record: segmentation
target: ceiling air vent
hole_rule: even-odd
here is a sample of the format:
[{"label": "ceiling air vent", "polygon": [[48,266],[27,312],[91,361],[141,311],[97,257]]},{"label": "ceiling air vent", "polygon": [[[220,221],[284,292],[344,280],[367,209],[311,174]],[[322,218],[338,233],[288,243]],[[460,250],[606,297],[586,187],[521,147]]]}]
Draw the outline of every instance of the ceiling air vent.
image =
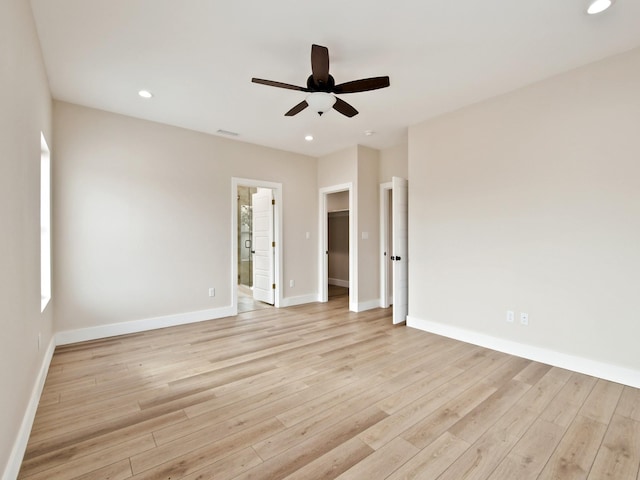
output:
[{"label": "ceiling air vent", "polygon": [[221,129],[218,129],[217,132],[218,134],[223,135],[236,137],[239,136],[239,133],[234,132]]}]

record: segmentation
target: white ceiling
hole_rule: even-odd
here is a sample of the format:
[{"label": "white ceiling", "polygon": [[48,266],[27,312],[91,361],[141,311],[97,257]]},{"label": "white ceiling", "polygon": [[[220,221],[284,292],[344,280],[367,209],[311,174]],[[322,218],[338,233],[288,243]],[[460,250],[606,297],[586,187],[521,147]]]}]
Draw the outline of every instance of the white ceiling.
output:
[{"label": "white ceiling", "polygon": [[[587,0],[396,0],[392,3],[367,0],[328,0],[309,2],[298,0],[31,0],[53,97],[57,99],[213,134],[221,129],[240,133],[238,140],[319,156],[356,144],[385,149],[402,141],[409,125],[640,45],[640,0],[618,0],[608,12],[594,17],[586,14]],[[361,113],[350,120],[334,110],[320,117],[308,108],[294,117],[284,117],[285,112],[304,99],[305,93],[250,83],[252,76],[304,86],[311,72],[310,53],[312,42],[329,47],[330,71],[338,83],[373,76],[390,75],[390,88],[341,96]],[[143,88],[154,92],[154,99],[144,101],[136,93]],[[314,142],[305,142],[304,135],[314,134]],[[364,136],[366,130],[374,130],[376,135]]]}]

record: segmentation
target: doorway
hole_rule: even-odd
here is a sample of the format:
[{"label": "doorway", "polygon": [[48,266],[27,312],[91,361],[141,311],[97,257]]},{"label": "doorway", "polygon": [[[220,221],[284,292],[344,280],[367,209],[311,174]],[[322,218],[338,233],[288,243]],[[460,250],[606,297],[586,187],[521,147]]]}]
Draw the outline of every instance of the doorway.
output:
[{"label": "doorway", "polygon": [[250,179],[232,178],[232,208],[231,275],[232,307],[234,314],[260,309],[280,306],[282,298],[282,222],[282,184]]},{"label": "doorway", "polygon": [[349,205],[349,191],[330,193],[327,197],[328,212],[327,225],[327,233],[328,239],[327,243],[328,283],[328,300],[348,296],[349,292],[349,280],[350,276],[349,265],[349,220],[350,216]]},{"label": "doorway", "polygon": [[393,302],[393,267],[391,258],[392,254],[392,236],[393,214],[392,203],[393,205],[393,193],[392,182],[380,184],[380,254],[381,262],[380,285],[380,304],[381,308],[387,308],[391,306]]},{"label": "doorway", "polygon": [[238,262],[237,266],[238,270],[238,285],[243,292],[252,295],[253,279],[253,257],[252,252],[253,214],[252,195],[257,192],[257,187],[250,187],[239,185],[237,189],[238,210],[237,215],[238,226],[237,230],[238,234],[238,249],[237,256]]},{"label": "doorway", "polygon": [[352,184],[348,183],[320,189],[320,234],[319,301],[326,302],[331,298],[348,296],[349,306],[350,311],[357,311],[357,270],[355,242],[353,237],[355,233],[354,225],[356,214],[353,208],[353,195]]}]

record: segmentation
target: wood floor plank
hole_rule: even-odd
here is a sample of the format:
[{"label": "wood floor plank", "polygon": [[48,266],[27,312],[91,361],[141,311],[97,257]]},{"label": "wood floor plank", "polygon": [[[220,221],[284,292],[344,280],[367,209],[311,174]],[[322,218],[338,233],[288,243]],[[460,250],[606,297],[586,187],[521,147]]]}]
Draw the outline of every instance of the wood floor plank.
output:
[{"label": "wood floor plank", "polygon": [[302,480],[317,479],[330,480],[336,478],[356,464],[360,465],[364,461],[373,453],[372,449],[358,438],[354,437],[307,464],[291,474],[286,476],[286,480]]},{"label": "wood floor plank", "polygon": [[506,413],[516,402],[521,397],[532,387],[529,385],[515,380],[511,380],[483,401],[466,415],[454,424],[449,430],[453,434],[471,444],[474,442]]},{"label": "wood floor plank", "polygon": [[515,438],[508,435],[503,431],[492,432],[482,436],[475,442],[448,467],[437,480],[483,480],[487,478],[496,467],[504,458],[515,442]]},{"label": "wood floor plank", "polygon": [[215,409],[211,404],[203,414],[195,416],[190,416],[182,421],[155,431],[154,437],[159,446],[186,436],[201,429],[211,427],[231,418],[261,407],[283,398],[289,397],[309,387],[304,383],[296,381],[285,385],[249,396],[234,396],[221,400]]},{"label": "wood floor plank", "polygon": [[445,433],[413,457],[407,462],[387,477],[387,480],[409,480],[436,479],[458,458],[469,448],[469,444],[446,431]]},{"label": "wood floor plank", "polygon": [[332,389],[336,386],[335,377],[331,378],[328,385],[316,384],[323,390],[328,392],[323,395],[316,395],[313,399],[285,412],[277,417],[287,426],[291,427],[321,412],[336,406],[342,403],[349,402],[352,398],[357,397],[372,401],[376,398],[382,399],[391,396],[402,386],[411,384],[427,375],[427,368],[419,358],[412,361],[405,361],[398,365],[384,366],[384,364],[374,363],[375,367],[368,375],[362,375],[361,380],[353,381],[350,376],[345,385]]},{"label": "wood floor plank", "polygon": [[597,382],[596,378],[577,373],[572,373],[568,381],[551,403],[541,414],[542,418],[548,421],[553,422],[561,426],[566,427],[570,425],[574,420],[579,410]]},{"label": "wood floor plank", "polygon": [[220,439],[213,439],[209,441],[204,437],[193,439],[187,442],[173,443],[139,454],[130,456],[132,469],[135,475],[136,480],[155,480],[166,478],[178,479],[201,470],[230,455],[236,453],[249,447],[252,442],[269,436],[283,428],[282,424],[275,419],[270,419],[254,426],[237,431]]},{"label": "wood floor plank", "polygon": [[[337,477],[340,480],[355,480],[381,478],[385,478],[416,455],[420,450],[404,440],[397,436],[394,440],[369,455],[354,466]],[[309,478],[326,478],[324,477],[306,477]]]},{"label": "wood floor plank", "polygon": [[634,420],[640,422],[640,389],[625,386],[616,411],[617,414]]},{"label": "wood floor plank", "polygon": [[516,380],[533,385],[535,384],[547,374],[552,367],[549,365],[537,362],[532,362],[513,378]]},{"label": "wood floor plank", "polygon": [[243,472],[261,463],[262,461],[252,448],[249,447],[223,458],[214,463],[185,476],[181,477],[184,480],[230,480]]},{"label": "wood floor plank", "polygon": [[375,309],[359,313],[349,312],[347,294],[323,304],[310,304],[280,309],[266,308],[230,317],[58,347],[53,356],[21,468],[19,479],[146,480],[349,479],[494,480],[561,479],[640,479],[640,390],[413,329],[391,324],[391,309]]},{"label": "wood floor plank", "polygon": [[263,459],[270,459],[303,441],[349,418],[362,411],[364,405],[373,404],[379,398],[383,397],[387,394],[383,388],[372,388],[357,397],[353,397],[331,408],[320,410],[312,416],[307,417],[284,430],[261,442],[255,443],[253,447]]},{"label": "wood floor plank", "polygon": [[[442,391],[446,391],[448,396],[455,396],[483,378],[496,364],[500,364],[507,359],[501,354],[494,356],[490,354],[482,357],[465,370],[461,370],[454,360],[452,367],[446,366],[434,369],[434,373],[386,398],[379,406],[389,414],[394,414],[408,407],[413,403],[423,401],[422,397],[437,390],[436,394]],[[475,349],[472,349],[470,358],[476,359]]]},{"label": "wood floor plank", "polygon": [[362,431],[388,416],[374,405],[336,424],[291,448],[285,451],[280,455],[270,459],[258,466],[238,476],[236,480],[268,479],[273,480],[282,479],[298,470],[355,437]]},{"label": "wood floor plank", "polygon": [[123,419],[119,419],[115,422],[100,422],[93,426],[89,425],[77,430],[61,434],[45,441],[28,444],[24,462],[28,463],[33,459],[48,455],[55,456],[59,452],[76,449],[80,446],[86,448],[93,443],[107,445],[132,437],[152,432],[156,429],[184,420],[185,416],[182,411],[156,415],[148,415],[140,418],[127,416]]},{"label": "wood floor plank", "polygon": [[607,428],[607,426],[588,417],[578,415],[557,447],[539,476],[540,480],[556,479],[573,480],[586,479],[588,475]]},{"label": "wood floor plank", "polygon": [[43,453],[36,456],[37,448],[31,451],[31,455],[22,462],[22,474],[29,475],[51,468],[64,465],[70,461],[92,454],[97,453],[108,448],[117,446],[127,439],[152,433],[156,429],[173,422],[178,422],[185,417],[183,412],[175,412],[164,416],[153,418],[144,423],[131,425],[109,433],[88,438],[83,441],[70,444],[54,444],[42,449]]},{"label": "wood floor plank", "polygon": [[[303,380],[316,373],[315,369],[302,367],[300,368],[280,368],[263,375],[258,375],[242,381],[238,381],[216,387],[211,390],[216,395],[215,399],[186,407],[184,411],[189,418],[194,418],[206,414],[223,406],[228,405],[240,399],[246,398],[250,396],[268,392],[275,388],[290,388],[291,385],[299,385],[304,384],[304,387],[309,387]],[[298,391],[304,389],[293,387]]]},{"label": "wood floor plank", "polygon": [[514,479],[523,480],[532,480],[536,479],[565,433],[565,429],[553,423],[538,419],[519,441],[487,479],[494,480]]},{"label": "wood floor plank", "polygon": [[95,480],[99,479],[110,480],[125,480],[131,478],[132,474],[129,459],[127,458],[112,464],[87,473],[83,475],[75,477],[74,480]]},{"label": "wood floor plank", "polygon": [[532,388],[526,392],[522,400],[526,403],[526,409],[539,413],[546,411],[551,403],[565,386],[571,377],[571,372],[563,369],[553,368],[547,371],[535,384],[527,383],[532,385]]},{"label": "wood floor plank", "polygon": [[18,478],[24,478],[30,480],[67,480],[78,476],[85,475],[118,462],[138,453],[151,450],[156,446],[151,435],[148,434],[143,436],[124,441],[112,447],[99,450],[98,452],[72,459],[60,465],[40,471],[31,475],[24,475],[20,474]]},{"label": "wood floor plank", "polygon": [[601,447],[598,452],[588,478],[592,480],[608,479],[623,480],[634,480],[637,476],[640,469],[640,422],[630,421],[626,418],[618,415],[614,415]]},{"label": "wood floor plank", "polygon": [[623,385],[603,380],[598,380],[596,384],[580,410],[579,414],[601,423],[608,424],[618,404],[623,389]]},{"label": "wood floor plank", "polygon": [[453,425],[460,420],[496,391],[494,387],[481,382],[464,391],[459,395],[437,409],[431,414],[422,420],[414,422],[412,426],[401,433],[401,437],[416,447],[421,449],[426,447],[439,437]]},{"label": "wood floor plank", "polygon": [[[527,389],[524,395],[513,394],[501,395],[496,391],[496,401],[490,397],[482,403],[467,417],[473,420],[458,431],[458,435],[462,435],[465,440],[470,441],[480,433],[484,427],[489,426],[471,445],[439,478],[443,480],[455,480],[459,479],[472,480],[486,479],[505,459],[516,443],[529,431],[540,413],[532,406],[531,398],[542,398],[539,394],[527,396],[531,391],[538,390],[537,386],[544,384],[542,378],[533,388],[529,385],[513,379],[509,384]],[[549,389],[548,399],[555,393],[554,389]],[[499,414],[495,421],[491,421],[490,417]],[[452,433],[460,423],[448,430]],[[509,383],[501,388],[506,389]]]}]

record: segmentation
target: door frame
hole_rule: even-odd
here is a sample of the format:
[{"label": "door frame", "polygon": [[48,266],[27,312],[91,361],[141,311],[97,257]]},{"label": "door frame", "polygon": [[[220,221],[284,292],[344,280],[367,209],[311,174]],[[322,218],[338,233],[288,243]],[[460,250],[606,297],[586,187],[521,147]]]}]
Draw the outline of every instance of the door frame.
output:
[{"label": "door frame", "polygon": [[238,273],[237,267],[238,261],[238,255],[237,251],[238,247],[237,240],[238,231],[237,217],[238,213],[237,190],[239,186],[262,188],[272,189],[275,202],[274,215],[274,241],[276,245],[274,253],[274,277],[276,285],[274,296],[274,307],[279,308],[282,302],[283,283],[283,257],[282,242],[283,234],[282,215],[283,211],[282,198],[282,183],[251,179],[232,177],[231,198],[231,279],[232,305],[232,315],[237,315],[238,309],[238,304],[237,287],[238,281],[237,277]]},{"label": "door frame", "polygon": [[357,213],[354,208],[354,192],[353,183],[350,182],[319,189],[319,266],[319,285],[318,302],[328,302],[328,256],[326,252],[328,251],[328,219],[327,196],[331,194],[347,191],[349,192],[349,311],[358,312],[357,289],[358,289],[357,260],[357,248],[356,227]]},{"label": "door frame", "polygon": [[389,260],[391,246],[388,240],[392,226],[391,225],[389,211],[391,207],[389,200],[389,192],[393,191],[393,182],[380,183],[380,275],[380,308],[388,308],[391,304],[389,300],[388,288],[389,268]]}]

